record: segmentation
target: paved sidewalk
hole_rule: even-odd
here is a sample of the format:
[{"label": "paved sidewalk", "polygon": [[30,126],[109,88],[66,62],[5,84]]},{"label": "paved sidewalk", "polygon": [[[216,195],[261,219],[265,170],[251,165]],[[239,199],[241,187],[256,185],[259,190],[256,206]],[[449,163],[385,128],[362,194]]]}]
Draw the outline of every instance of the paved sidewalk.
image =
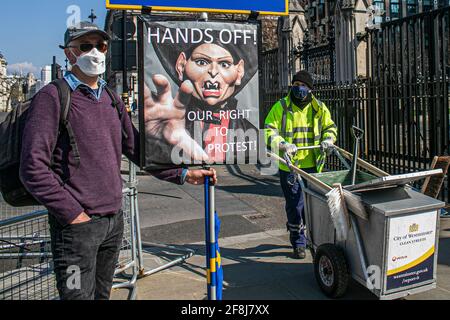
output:
[{"label": "paved sidewalk", "polygon": [[[286,218],[278,176],[262,176],[257,166],[247,165],[245,166],[217,166],[219,183],[216,189],[216,206],[222,222],[219,242],[224,269],[224,287],[223,296],[224,300],[277,299],[327,299],[319,289],[314,276],[312,261],[309,251],[306,260],[295,260],[290,258],[291,250],[287,232],[285,228]],[[138,299],[165,300],[191,299],[196,300],[206,299],[206,290],[204,244],[204,227],[203,190],[197,186],[186,184],[182,186],[166,183],[149,176],[139,176],[139,209],[143,241],[162,243],[194,249],[196,254],[184,263],[137,281]],[[446,223],[441,226],[441,235],[438,264],[438,288],[427,292],[410,297],[407,299],[450,299],[450,219],[446,219]],[[171,250],[162,251],[152,248],[151,253],[144,256],[147,269],[155,268],[180,254]],[[377,298],[360,285],[352,282],[345,299],[375,299]],[[121,289],[113,292],[112,299],[126,299],[128,291]]]},{"label": "paved sidewalk", "polygon": [[[224,300],[235,299],[239,300],[266,299],[282,300],[299,299],[326,299],[319,289],[314,277],[312,261],[309,251],[306,260],[294,260],[289,257],[291,251],[286,230],[274,230],[219,239],[220,243],[224,274],[224,287],[223,296]],[[201,300],[206,299],[206,282],[204,274],[205,257],[204,256],[204,243],[194,243],[186,246],[196,251],[196,255],[183,264],[171,268],[138,280],[137,284],[138,292],[138,299],[147,300]],[[416,295],[408,297],[407,299],[450,299],[450,259],[449,255],[450,239],[450,222],[448,221],[442,227],[438,271],[438,288]],[[353,280],[344,299],[375,299],[377,298]],[[174,252],[170,250],[165,252],[156,252],[157,256],[149,254],[145,255],[146,266],[150,268],[161,265],[164,261],[164,257],[173,257]],[[112,299],[125,299],[128,291],[121,289],[113,291]]]}]

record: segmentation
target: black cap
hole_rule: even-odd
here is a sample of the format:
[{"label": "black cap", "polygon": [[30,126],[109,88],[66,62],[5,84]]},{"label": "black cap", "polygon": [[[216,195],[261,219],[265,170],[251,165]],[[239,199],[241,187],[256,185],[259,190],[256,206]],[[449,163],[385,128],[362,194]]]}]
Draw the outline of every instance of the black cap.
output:
[{"label": "black cap", "polygon": [[103,37],[105,41],[106,40],[108,41],[111,39],[109,35],[104,31],[100,29],[97,25],[87,21],[83,21],[67,29],[64,36],[64,47],[62,46],[59,47],[64,48],[72,41],[88,34],[96,33]]},{"label": "black cap", "polygon": [[295,81],[299,81],[305,84],[311,89],[313,89],[314,88],[313,79],[309,72],[305,70],[300,70],[302,71],[297,72],[293,78],[292,81],[292,85]]}]

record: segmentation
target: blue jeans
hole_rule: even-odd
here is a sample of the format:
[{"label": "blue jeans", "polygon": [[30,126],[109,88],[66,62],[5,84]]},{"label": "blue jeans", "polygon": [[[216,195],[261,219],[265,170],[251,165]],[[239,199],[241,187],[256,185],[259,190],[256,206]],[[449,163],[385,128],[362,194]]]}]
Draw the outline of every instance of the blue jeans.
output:
[{"label": "blue jeans", "polygon": [[[281,170],[279,171],[280,177],[280,182],[286,202],[285,208],[287,216],[287,228],[290,233],[290,241],[293,248],[302,247],[306,247],[306,242],[304,221],[304,201],[301,187],[297,179],[293,185],[288,184],[288,178],[291,173]],[[304,171],[310,173],[316,173],[316,168],[305,168]]]}]

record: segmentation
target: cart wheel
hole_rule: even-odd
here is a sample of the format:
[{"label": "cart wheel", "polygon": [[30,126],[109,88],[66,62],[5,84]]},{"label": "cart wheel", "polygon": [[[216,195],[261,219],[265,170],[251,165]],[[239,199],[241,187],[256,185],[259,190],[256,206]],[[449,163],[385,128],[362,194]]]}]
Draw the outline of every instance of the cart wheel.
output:
[{"label": "cart wheel", "polygon": [[338,298],[344,295],[348,287],[349,277],[347,265],[345,258],[341,250],[333,244],[324,244],[318,247],[314,259],[314,270],[316,279],[320,287],[324,294],[331,298]]}]

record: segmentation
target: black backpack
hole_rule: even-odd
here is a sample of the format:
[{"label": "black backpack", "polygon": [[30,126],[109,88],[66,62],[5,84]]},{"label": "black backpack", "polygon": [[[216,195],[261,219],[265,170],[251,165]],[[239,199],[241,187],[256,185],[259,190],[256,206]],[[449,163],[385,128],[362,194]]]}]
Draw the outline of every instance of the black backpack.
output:
[{"label": "black backpack", "polygon": [[[4,121],[0,125],[0,165],[0,191],[5,202],[12,206],[17,207],[40,205],[40,203],[26,190],[21,181],[19,175],[20,161],[22,142],[23,129],[27,120],[28,111],[32,101],[31,99],[19,104],[9,113]],[[58,135],[66,129],[75,161],[76,168],[80,165],[80,155],[72,128],[67,119],[71,105],[71,90],[65,79],[57,79],[50,84],[57,86],[61,108],[61,115],[59,121],[59,128]],[[111,98],[113,106],[117,109],[121,120],[122,114],[119,103],[110,89],[106,85],[105,89]]]}]

